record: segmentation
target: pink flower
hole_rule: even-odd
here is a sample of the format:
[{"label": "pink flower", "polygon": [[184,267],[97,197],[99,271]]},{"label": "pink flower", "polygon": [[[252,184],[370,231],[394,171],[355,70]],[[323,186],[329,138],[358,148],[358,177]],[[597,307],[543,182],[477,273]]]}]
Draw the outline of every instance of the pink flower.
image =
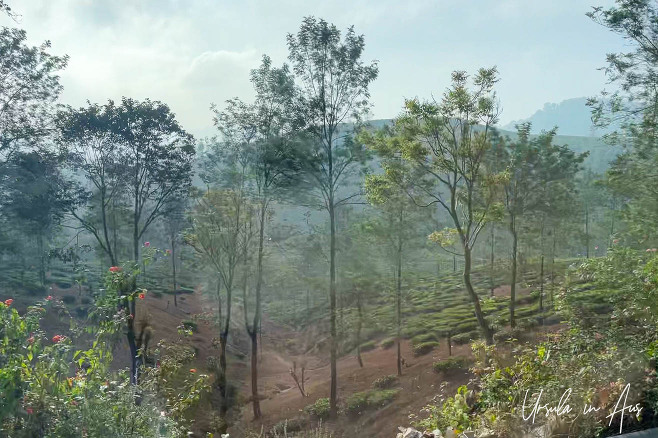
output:
[{"label": "pink flower", "polygon": [[139,295],[139,299],[143,299],[142,300],[145,298],[145,294],[144,293],[140,293]]},{"label": "pink flower", "polygon": [[620,240],[621,239],[614,239],[612,243],[614,244],[618,244]]},{"label": "pink flower", "polygon": [[599,246],[595,246],[595,250],[598,250],[599,248]]},{"label": "pink flower", "polygon": [[144,246],[146,247],[150,247],[150,243],[151,242],[147,241],[145,243],[144,241]]},{"label": "pink flower", "polygon": [[35,337],[31,336],[27,339],[27,341],[29,344],[33,344],[35,339],[33,338]]},{"label": "pink flower", "polygon": [[13,299],[10,298],[10,299],[5,300],[4,303],[6,306],[10,306],[13,302]]},{"label": "pink flower", "polygon": [[33,409],[31,407],[27,407],[29,408],[26,408],[26,411],[28,415],[32,415],[33,413]]},{"label": "pink flower", "polygon": [[109,270],[110,272],[115,273],[119,272],[123,269],[122,268],[117,266],[113,266],[109,268]]},{"label": "pink flower", "polygon": [[61,335],[56,335],[52,338],[52,342],[54,343],[58,343],[65,339],[65,337]]},{"label": "pink flower", "polygon": [[168,256],[169,255],[171,254],[171,250],[170,249],[166,249],[165,252]]},{"label": "pink flower", "polygon": [[49,301],[53,299],[54,298],[50,295],[45,299]]},{"label": "pink flower", "polygon": [[190,370],[191,373],[195,373],[198,371],[194,368],[193,368],[191,369]]},{"label": "pink flower", "polygon": [[133,319],[134,317],[133,313],[132,315],[131,313],[129,316],[129,319]]}]

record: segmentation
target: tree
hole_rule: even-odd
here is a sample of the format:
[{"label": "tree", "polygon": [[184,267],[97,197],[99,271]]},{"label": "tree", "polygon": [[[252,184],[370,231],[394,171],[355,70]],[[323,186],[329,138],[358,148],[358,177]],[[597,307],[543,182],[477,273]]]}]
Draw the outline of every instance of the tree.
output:
[{"label": "tree", "polygon": [[[246,232],[253,216],[253,208],[246,203],[243,193],[230,190],[211,190],[198,200],[192,215],[192,231],[185,236],[186,242],[194,248],[202,263],[217,276],[215,297],[218,305],[217,322],[219,329],[219,346],[220,352],[217,384],[222,396],[220,416],[223,421],[223,434],[226,430],[226,417],[229,405],[228,399],[226,349],[229,335],[234,288],[238,273],[238,268],[243,259]],[[225,300],[222,299],[222,288],[225,292]]]},{"label": "tree", "polygon": [[533,217],[540,223],[540,249],[543,257],[545,219],[555,208],[559,197],[566,192],[565,188],[573,188],[574,179],[584,159],[588,154],[576,154],[566,146],[552,145],[557,129],[545,132],[534,138],[530,137],[531,123],[524,123],[517,126],[517,139],[504,142],[506,146],[504,151],[508,157],[508,165],[504,182],[505,205],[508,219],[508,228],[512,238],[512,257],[510,291],[510,324],[513,329],[516,325],[515,320],[518,245],[519,239],[519,220],[531,221]]},{"label": "tree", "polygon": [[171,256],[174,304],[177,308],[177,298],[178,294],[177,281],[177,252],[178,246],[184,231],[188,228],[190,224],[186,215],[187,199],[180,198],[171,200],[168,205],[164,217],[164,225],[167,237],[170,244],[170,250],[166,251],[166,254]]},{"label": "tree", "polygon": [[610,93],[604,90],[599,98],[591,98],[588,103],[592,108],[592,121],[599,126],[620,126],[617,130],[606,136],[607,142],[624,146],[624,152],[613,161],[606,175],[607,185],[615,197],[623,200],[625,204],[622,213],[634,240],[647,244],[658,241],[655,231],[658,227],[655,212],[658,208],[656,201],[656,165],[658,161],[658,76],[657,72],[658,58],[658,45],[655,40],[658,33],[658,6],[651,0],[617,0],[615,6],[609,8],[595,7],[588,17],[622,37],[630,49],[624,53],[612,53],[607,55],[607,66],[604,71],[610,83],[616,85],[616,92]]},{"label": "tree", "polygon": [[[37,47],[31,47],[26,44],[26,31],[19,29],[5,28],[0,29],[0,162],[6,161],[22,146],[34,147],[46,136],[50,134],[53,127],[52,120],[53,105],[62,90],[58,73],[67,66],[68,56],[59,57],[49,53],[50,45],[48,41]],[[0,5],[0,10],[9,11],[7,4],[3,2]]]},{"label": "tree", "polygon": [[193,171],[192,165],[195,153],[193,136],[183,130],[166,104],[148,99],[141,102],[123,97],[121,105],[116,108],[116,132],[121,144],[123,177],[128,185],[133,221],[133,252],[135,261],[139,260],[139,251],[141,238],[151,225],[165,212],[165,208],[170,200],[185,196],[190,188]]},{"label": "tree", "polygon": [[441,102],[420,102],[416,99],[406,100],[404,113],[394,121],[396,135],[386,141],[376,143],[377,153],[390,159],[400,156],[405,164],[402,168],[384,164],[385,178],[403,189],[419,205],[427,207],[438,205],[449,215],[454,227],[431,233],[430,238],[446,250],[458,240],[464,260],[463,282],[474,307],[475,317],[488,344],[493,343],[493,333],[484,317],[479,298],[472,285],[471,278],[473,248],[485,224],[499,213],[500,209],[495,202],[495,187],[499,184],[498,175],[489,172],[485,165],[485,158],[490,146],[491,131],[498,115],[493,86],[498,80],[496,67],[489,69],[480,69],[473,79],[474,90],[467,87],[469,77],[465,72],[455,71],[452,75],[452,86],[444,93]]},{"label": "tree", "polygon": [[247,104],[237,99],[228,100],[225,111],[220,111],[214,106],[215,124],[223,135],[223,143],[217,145],[205,161],[206,176],[220,176],[218,184],[228,187],[237,186],[237,190],[244,191],[258,207],[256,277],[253,317],[249,323],[248,300],[244,299],[245,326],[251,341],[252,404],[255,418],[260,418],[261,414],[257,384],[258,380],[257,366],[258,336],[260,332],[261,317],[265,231],[272,201],[283,197],[285,189],[289,187],[299,167],[296,161],[292,140],[293,129],[290,117],[294,94],[294,80],[287,65],[274,69],[268,56],[263,56],[261,66],[251,71],[251,80],[256,92],[254,104]]},{"label": "tree", "polygon": [[39,278],[42,286],[45,286],[46,278],[45,262],[47,253],[45,246],[47,236],[59,222],[70,207],[70,201],[64,194],[67,188],[67,183],[61,175],[58,158],[54,154],[31,152],[20,152],[13,155],[9,161],[5,180],[1,182],[4,188],[0,205],[5,214],[23,227],[28,234],[36,238],[39,257]]},{"label": "tree", "polygon": [[60,111],[57,116],[58,135],[57,139],[67,156],[68,167],[74,172],[81,172],[87,184],[72,184],[69,196],[72,200],[70,214],[79,223],[81,227],[93,235],[100,247],[107,255],[112,266],[118,265],[118,256],[116,252],[117,236],[111,232],[116,230],[116,224],[112,225],[112,218],[110,212],[116,210],[116,204],[123,204],[122,198],[127,188],[121,161],[122,150],[119,137],[115,129],[117,108],[111,100],[106,105],[90,104],[86,107],[77,109],[70,107]]},{"label": "tree", "polygon": [[344,193],[345,183],[365,158],[364,149],[349,138],[349,133],[341,124],[349,122],[359,122],[368,109],[369,85],[378,75],[377,63],[365,64],[361,59],[365,45],[363,36],[355,33],[351,26],[342,39],[340,31],[333,25],[313,17],[306,17],[297,34],[287,36],[290,60],[299,83],[299,94],[296,104],[296,119],[300,128],[308,137],[307,148],[301,158],[301,165],[306,177],[307,185],[321,201],[321,207],[328,212],[330,225],[329,284],[331,344],[330,348],[331,376],[330,405],[332,416],[337,414],[337,367],[336,300],[336,209],[348,203],[358,195]]},{"label": "tree", "polygon": [[359,140],[381,154],[382,166],[388,174],[378,174],[366,175],[365,186],[368,202],[379,209],[380,216],[369,225],[370,231],[384,241],[395,273],[394,282],[396,309],[397,372],[401,377],[402,373],[401,339],[402,319],[402,284],[404,253],[411,243],[412,239],[418,236],[418,227],[424,218],[418,208],[408,194],[412,187],[403,187],[393,182],[388,178],[392,173],[406,171],[404,162],[399,154],[391,155],[390,145],[386,143],[398,139],[387,127],[373,134],[365,130],[360,133]]}]

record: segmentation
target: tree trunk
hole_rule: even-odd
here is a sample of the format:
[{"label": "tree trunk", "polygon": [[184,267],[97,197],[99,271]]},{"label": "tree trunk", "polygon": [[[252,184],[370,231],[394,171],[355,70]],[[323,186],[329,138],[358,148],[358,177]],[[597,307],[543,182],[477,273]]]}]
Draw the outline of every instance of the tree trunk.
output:
[{"label": "tree trunk", "polygon": [[331,375],[330,396],[330,415],[335,418],[337,414],[337,349],[336,326],[336,234],[335,211],[332,198],[329,203],[330,227],[330,283],[329,287],[330,297],[330,334],[331,338],[330,353],[330,371]]},{"label": "tree trunk", "polygon": [[515,317],[515,299],[516,293],[517,271],[518,240],[518,237],[516,229],[515,216],[510,214],[510,222],[509,227],[512,238],[512,259],[510,293],[510,303],[509,307],[510,313],[510,324],[511,328],[515,328],[516,324]]},{"label": "tree trunk", "polygon": [[402,264],[402,237],[399,233],[398,240],[397,256],[396,289],[396,301],[397,331],[396,335],[397,351],[397,369],[398,377],[402,375],[401,339],[401,286]]},{"label": "tree trunk", "polygon": [[254,419],[259,419],[262,415],[258,393],[258,347],[258,336],[260,332],[261,316],[261,296],[263,269],[264,239],[264,232],[267,207],[267,200],[262,200],[260,215],[259,232],[259,242],[257,264],[257,278],[255,295],[256,295],[255,311],[251,331],[252,342],[251,359],[252,399]]},{"label": "tree trunk", "polygon": [[171,242],[172,244],[172,261],[173,283],[173,288],[174,302],[176,308],[177,306],[177,290],[176,267],[176,241],[175,236],[172,236]]},{"label": "tree trunk", "polygon": [[357,302],[357,308],[358,316],[356,333],[357,355],[357,359],[360,367],[363,368],[363,363],[361,355],[361,347],[360,349],[361,341],[362,317],[362,307],[361,302],[360,291],[358,291]]},{"label": "tree trunk", "polygon": [[258,419],[262,416],[258,391],[258,332],[254,330],[250,333],[251,343],[251,375],[252,397],[254,419]]},{"label": "tree trunk", "polygon": [[227,341],[227,334],[222,332],[220,335],[220,354],[219,361],[220,367],[218,379],[218,385],[221,397],[220,414],[220,418],[221,422],[220,427],[220,434],[225,434],[228,427],[227,421],[228,405],[228,399],[227,380],[226,376],[227,372],[226,349]]},{"label": "tree trunk", "polygon": [[590,235],[589,237],[589,207],[587,203],[586,202],[585,209],[585,227],[586,253],[586,258],[589,259]]},{"label": "tree trunk", "polygon": [[540,317],[542,321],[542,325],[543,323],[543,307],[544,285],[544,256],[542,253],[541,257],[540,272],[540,288],[539,303]]},{"label": "tree trunk", "polygon": [[464,245],[464,264],[463,279],[468,293],[473,303],[477,320],[485,340],[488,345],[493,345],[493,333],[491,329],[488,325],[484,317],[480,304],[479,298],[473,287],[471,280],[472,256],[470,247]]},{"label": "tree trunk", "polygon": [[490,294],[492,298],[494,295],[495,284],[494,279],[494,267],[495,255],[494,251],[495,249],[495,226],[492,222],[491,227],[491,249],[490,258],[491,262],[490,271],[490,275],[491,289]]}]

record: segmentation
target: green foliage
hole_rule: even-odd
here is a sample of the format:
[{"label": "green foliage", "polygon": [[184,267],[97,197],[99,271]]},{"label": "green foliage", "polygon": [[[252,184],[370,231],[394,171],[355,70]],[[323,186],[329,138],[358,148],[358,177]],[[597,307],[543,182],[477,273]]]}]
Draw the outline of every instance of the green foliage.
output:
[{"label": "green foliage", "polygon": [[400,389],[373,389],[367,391],[355,393],[347,398],[345,406],[345,412],[349,415],[358,415],[369,409],[377,409],[385,406],[391,402],[396,396]]},{"label": "green foliage", "polygon": [[470,415],[471,409],[467,402],[468,390],[466,386],[460,386],[454,396],[447,399],[440,406],[432,405],[425,408],[425,411],[430,415],[427,419],[417,422],[418,426],[425,430],[435,430],[433,429],[445,430],[451,428],[458,434],[471,428],[472,422]]},{"label": "green foliage", "polygon": [[429,353],[439,346],[439,343],[435,341],[426,341],[428,342],[423,342],[413,346],[412,350],[414,356],[421,356]]},{"label": "green foliage", "polygon": [[317,418],[323,419],[329,417],[330,411],[330,404],[328,398],[321,398],[316,400],[313,404],[308,405],[304,408],[304,412]]},{"label": "green foliage", "polygon": [[398,377],[395,375],[388,375],[379,378],[372,382],[372,387],[375,389],[388,389],[395,385],[398,381]]},{"label": "green foliage", "polygon": [[[170,369],[183,366],[178,357],[167,355],[160,360],[165,366],[149,370],[140,386],[130,385],[127,373],[113,374],[108,367],[112,358],[107,329],[101,329],[89,350],[76,350],[70,336],[58,335],[46,340],[38,321],[50,308],[58,305],[52,300],[46,300],[29,309],[23,317],[10,307],[11,301],[0,303],[0,338],[4,339],[0,344],[0,384],[4,398],[0,402],[0,428],[10,437],[29,437],[43,435],[53,437],[85,436],[94,437],[109,436],[178,437],[185,433],[186,416],[208,387],[207,376],[200,375],[189,378],[187,384],[172,389]],[[139,393],[140,403],[134,403]]]},{"label": "green foliage", "polygon": [[437,362],[433,362],[433,370],[438,373],[454,370],[462,369],[466,367],[468,362],[465,357],[450,357]]}]

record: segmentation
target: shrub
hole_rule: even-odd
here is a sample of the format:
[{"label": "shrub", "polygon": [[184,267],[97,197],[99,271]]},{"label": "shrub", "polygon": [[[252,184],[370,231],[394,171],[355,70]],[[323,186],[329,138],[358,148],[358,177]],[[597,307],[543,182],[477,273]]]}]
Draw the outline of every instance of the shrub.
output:
[{"label": "shrub", "polygon": [[288,433],[292,433],[299,432],[304,430],[308,424],[308,419],[301,417],[283,420],[275,424],[270,431],[270,434],[276,436],[287,436]]},{"label": "shrub", "polygon": [[321,398],[317,400],[312,404],[308,405],[304,408],[304,412],[308,414],[321,419],[328,418],[330,413],[330,403],[328,398]]},{"label": "shrub", "polygon": [[412,344],[415,345],[421,344],[427,342],[438,341],[438,338],[432,333],[425,333],[413,337],[411,340]]},{"label": "shrub", "polygon": [[56,283],[59,288],[62,289],[68,289],[72,287],[72,285],[70,282],[64,281],[62,282],[58,282]]},{"label": "shrub", "polygon": [[396,383],[398,379],[396,375],[389,375],[378,378],[372,384],[373,388],[380,389],[387,389],[392,387]]},{"label": "shrub", "polygon": [[433,367],[434,371],[438,373],[452,370],[461,369],[465,367],[467,363],[466,358],[457,356],[458,357],[452,357],[436,362],[434,362]]},{"label": "shrub", "polygon": [[430,342],[426,342],[418,344],[414,346],[413,347],[413,355],[416,357],[424,355],[434,350],[434,348],[438,347],[439,343],[435,341],[428,341]]},{"label": "shrub", "polygon": [[375,341],[368,341],[360,345],[360,351],[363,352],[369,351],[374,349],[376,348],[376,344]]},{"label": "shrub", "polygon": [[197,321],[189,320],[186,320],[182,321],[182,323],[183,327],[187,330],[189,330],[193,332],[197,332],[198,326],[196,322]]},{"label": "shrub", "polygon": [[88,305],[92,303],[92,299],[91,298],[87,296],[83,296],[81,299],[81,304],[86,305]]},{"label": "shrub", "polygon": [[395,344],[395,338],[387,338],[383,340],[379,344],[382,349],[387,349],[393,347]]},{"label": "shrub", "polygon": [[383,389],[385,390],[372,389],[372,390],[354,393],[346,401],[345,412],[349,415],[357,415],[368,409],[379,408],[385,406],[393,400],[399,391],[398,389]]},{"label": "shrub", "polygon": [[476,340],[480,337],[478,332],[470,332],[468,333],[461,333],[457,335],[455,335],[451,337],[451,341],[455,344],[460,345],[467,344],[474,340]]},{"label": "shrub", "polygon": [[70,305],[75,303],[76,299],[76,297],[72,295],[66,295],[62,297],[62,301],[66,304]]}]

